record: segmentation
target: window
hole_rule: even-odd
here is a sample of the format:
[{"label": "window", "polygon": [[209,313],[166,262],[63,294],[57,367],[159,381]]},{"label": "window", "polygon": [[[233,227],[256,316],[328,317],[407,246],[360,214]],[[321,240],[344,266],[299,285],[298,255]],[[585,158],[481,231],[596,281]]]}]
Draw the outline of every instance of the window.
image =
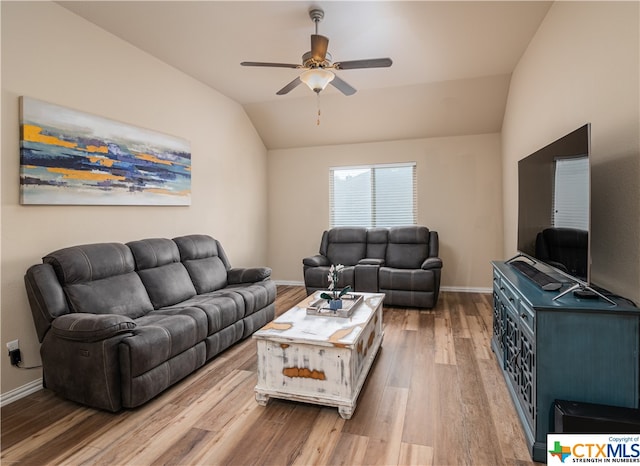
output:
[{"label": "window", "polygon": [[555,176],[553,222],[554,227],[574,228],[589,231],[589,164],[587,156],[579,158],[557,158],[555,165]]},{"label": "window", "polygon": [[416,224],[417,211],[416,166],[414,161],[413,163],[330,168],[330,224],[332,228],[339,226],[386,227]]}]

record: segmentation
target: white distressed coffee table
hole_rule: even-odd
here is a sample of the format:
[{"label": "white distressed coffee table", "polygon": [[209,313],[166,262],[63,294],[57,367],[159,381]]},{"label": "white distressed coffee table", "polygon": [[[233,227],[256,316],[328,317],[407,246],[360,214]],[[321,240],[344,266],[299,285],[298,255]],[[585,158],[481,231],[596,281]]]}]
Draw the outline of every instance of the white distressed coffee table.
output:
[{"label": "white distressed coffee table", "polygon": [[257,343],[258,367],[258,381],[255,389],[257,402],[264,407],[271,397],[337,407],[343,419],[350,419],[355,409],[358,396],[383,340],[382,312],[384,293],[360,293],[364,298],[349,318],[307,315],[306,307],[318,297],[316,292],[253,334]]}]

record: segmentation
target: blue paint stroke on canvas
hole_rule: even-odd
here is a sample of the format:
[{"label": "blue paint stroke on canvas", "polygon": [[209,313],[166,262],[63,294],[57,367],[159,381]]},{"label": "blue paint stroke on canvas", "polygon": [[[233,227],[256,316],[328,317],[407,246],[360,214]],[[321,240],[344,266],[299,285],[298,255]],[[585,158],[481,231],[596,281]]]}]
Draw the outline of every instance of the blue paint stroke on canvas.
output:
[{"label": "blue paint stroke on canvas", "polygon": [[21,103],[21,203],[26,204],[144,205],[189,205],[191,192],[191,156],[189,143],[185,140],[22,96]]}]

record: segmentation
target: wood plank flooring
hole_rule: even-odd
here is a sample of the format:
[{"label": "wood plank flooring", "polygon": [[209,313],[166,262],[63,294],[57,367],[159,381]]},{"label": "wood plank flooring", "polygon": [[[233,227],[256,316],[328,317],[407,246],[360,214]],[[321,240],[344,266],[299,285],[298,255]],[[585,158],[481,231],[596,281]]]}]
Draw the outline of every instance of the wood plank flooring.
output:
[{"label": "wood plank flooring", "polygon": [[[45,389],[1,408],[1,464],[41,465],[48,464],[87,465],[311,465],[532,465],[518,418],[489,343],[491,336],[491,296],[487,294],[443,292],[437,307],[433,311],[386,307],[384,311],[385,338],[362,392],[352,420],[343,420],[336,409],[273,399],[265,408],[256,403],[253,390],[256,382],[256,344],[251,338],[233,346],[196,372],[142,407],[114,414],[88,408],[60,399]],[[275,314],[280,315],[306,296],[303,287],[279,286]]]}]

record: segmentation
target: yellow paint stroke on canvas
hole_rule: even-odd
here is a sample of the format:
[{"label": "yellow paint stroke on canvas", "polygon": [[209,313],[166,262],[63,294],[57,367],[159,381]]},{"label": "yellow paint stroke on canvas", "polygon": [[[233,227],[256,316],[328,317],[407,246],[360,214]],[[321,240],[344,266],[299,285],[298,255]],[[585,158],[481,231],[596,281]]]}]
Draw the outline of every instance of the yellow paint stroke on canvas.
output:
[{"label": "yellow paint stroke on canvas", "polygon": [[107,154],[108,152],[108,147],[103,145],[101,146],[89,145],[84,148],[80,148],[80,149],[93,153],[102,153]]},{"label": "yellow paint stroke on canvas", "polygon": [[89,145],[85,147],[79,147],[77,143],[66,141],[54,136],[42,134],[42,128],[36,125],[24,124],[23,127],[23,139],[29,141],[75,149],[93,153],[101,153],[108,154],[108,147],[104,145],[99,146],[93,145]]},{"label": "yellow paint stroke on canvas", "polygon": [[103,166],[108,167],[112,167],[115,161],[115,160],[111,159],[101,156],[87,156],[88,159],[93,163],[98,163]]},{"label": "yellow paint stroke on canvas", "polygon": [[23,127],[23,134],[24,140],[58,146],[69,148],[77,148],[77,143],[62,140],[54,136],[50,136],[42,134],[42,128],[34,125],[24,124]]},{"label": "yellow paint stroke on canvas", "polygon": [[165,189],[159,188],[148,188],[143,190],[146,191],[144,192],[150,193],[166,195],[183,196],[187,196],[191,195],[189,190],[177,191],[173,191]]},{"label": "yellow paint stroke on canvas", "polygon": [[101,172],[89,171],[77,170],[62,168],[50,167],[52,168],[47,168],[48,172],[57,173],[64,175],[64,178],[69,178],[82,180],[101,181],[114,180],[118,181],[125,180],[125,176],[119,176]]},{"label": "yellow paint stroke on canvas", "polygon": [[168,165],[172,165],[174,164],[170,161],[161,159],[157,157],[150,154],[138,153],[136,153],[136,158],[155,163],[159,164]]}]

